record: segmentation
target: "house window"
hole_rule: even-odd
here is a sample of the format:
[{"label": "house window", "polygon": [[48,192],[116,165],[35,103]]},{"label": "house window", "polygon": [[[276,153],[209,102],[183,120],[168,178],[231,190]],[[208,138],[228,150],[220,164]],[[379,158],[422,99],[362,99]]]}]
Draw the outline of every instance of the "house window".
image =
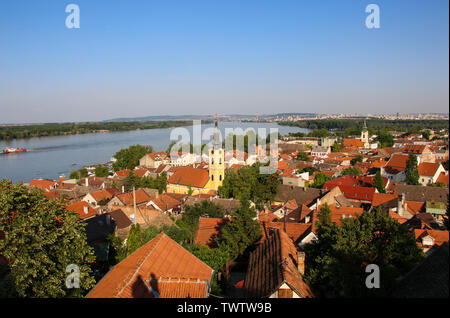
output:
[{"label": "house window", "polygon": [[222,175],[219,175],[219,180],[222,181]]},{"label": "house window", "polygon": [[211,175],[211,180],[214,181],[214,175]]}]

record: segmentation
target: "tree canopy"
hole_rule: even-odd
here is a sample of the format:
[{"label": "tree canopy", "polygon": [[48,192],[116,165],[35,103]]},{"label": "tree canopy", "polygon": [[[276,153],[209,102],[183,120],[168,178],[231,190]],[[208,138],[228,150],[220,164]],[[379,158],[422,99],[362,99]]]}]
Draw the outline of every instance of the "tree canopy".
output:
[{"label": "tree canopy", "polygon": [[[331,214],[328,206],[324,205],[321,209],[318,216],[319,220],[316,225],[317,240],[305,246],[306,260],[305,280],[319,297],[354,297],[387,296],[395,289],[395,279],[405,274],[424,258],[424,254],[417,245],[408,228],[387,215],[378,210],[370,212],[365,212],[355,218],[343,218],[341,227],[331,221]],[[377,264],[380,270],[380,289],[367,289],[365,282],[368,275],[365,271],[368,264]]]},{"label": "tree canopy", "polygon": [[219,196],[223,198],[234,198],[240,200],[252,200],[259,208],[265,203],[272,202],[278,190],[278,186],[280,183],[280,178],[278,174],[262,174],[258,171],[262,164],[256,163],[251,166],[245,166],[239,169],[237,173],[232,170],[227,170],[225,173],[225,177],[221,186],[219,187],[218,192]]},{"label": "tree canopy", "polygon": [[379,193],[384,193],[386,192],[383,179],[381,175],[381,174],[380,170],[378,170],[375,175],[373,183],[373,187],[377,189]]},{"label": "tree canopy", "polygon": [[[12,185],[9,181],[3,180],[0,186],[0,231],[5,234],[4,239],[0,239],[0,252],[9,262],[0,272],[0,296],[39,297],[80,297],[95,284],[95,280],[91,275],[90,265],[96,260],[92,248],[88,246],[85,230],[85,226],[80,220],[78,214],[66,210],[64,205],[57,201],[47,199],[38,189],[28,189],[20,184]],[[66,280],[71,272],[65,272],[70,263],[78,266],[80,273],[80,288],[66,288]]]},{"label": "tree canopy", "polygon": [[405,175],[406,173],[406,178],[405,180],[406,184],[411,185],[419,185],[419,175],[417,165],[417,156],[413,154],[410,154],[406,164]]},{"label": "tree canopy", "polygon": [[113,163],[113,170],[118,171],[126,169],[133,169],[139,165],[139,160],[147,153],[153,152],[153,148],[150,146],[145,146],[137,144],[138,145],[133,145],[128,148],[122,149],[115,154],[114,157],[117,161]]}]

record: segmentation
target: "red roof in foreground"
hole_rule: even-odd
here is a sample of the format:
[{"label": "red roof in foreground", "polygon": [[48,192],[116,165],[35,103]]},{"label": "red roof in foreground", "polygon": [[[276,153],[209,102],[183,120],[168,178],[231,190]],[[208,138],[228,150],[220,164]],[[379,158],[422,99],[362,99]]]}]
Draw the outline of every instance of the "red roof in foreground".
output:
[{"label": "red roof in foreground", "polygon": [[155,297],[166,298],[203,298],[208,296],[208,289],[213,273],[212,269],[162,232],[155,238],[144,245],[118,264],[109,272],[103,278],[90,292],[86,297],[90,298],[151,298]]}]

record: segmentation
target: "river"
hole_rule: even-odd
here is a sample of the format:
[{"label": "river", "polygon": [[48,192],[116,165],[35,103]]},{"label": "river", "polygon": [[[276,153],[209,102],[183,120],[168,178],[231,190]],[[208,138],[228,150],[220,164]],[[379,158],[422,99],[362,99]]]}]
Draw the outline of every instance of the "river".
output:
[{"label": "river", "polygon": [[[12,154],[0,155],[0,179],[10,179],[13,183],[30,181],[37,178],[50,179],[57,179],[62,175],[68,176],[70,172],[92,164],[108,162],[113,155],[119,150],[134,144],[151,145],[155,151],[165,151],[170,143],[170,133],[173,128],[166,128],[162,129],[154,129],[117,132],[93,133],[87,134],[46,137],[38,137],[26,139],[17,139],[10,141],[0,141],[0,151],[7,147],[26,148],[29,152]],[[219,127],[223,135],[226,128],[241,128],[245,130],[253,127],[257,133],[257,128],[265,128],[268,134],[270,128],[277,128],[280,134],[284,135],[290,132],[308,132],[308,129],[285,126],[281,126],[275,123],[220,122]],[[212,125],[202,125],[202,131]],[[192,131],[192,126],[188,126],[187,130]]]}]

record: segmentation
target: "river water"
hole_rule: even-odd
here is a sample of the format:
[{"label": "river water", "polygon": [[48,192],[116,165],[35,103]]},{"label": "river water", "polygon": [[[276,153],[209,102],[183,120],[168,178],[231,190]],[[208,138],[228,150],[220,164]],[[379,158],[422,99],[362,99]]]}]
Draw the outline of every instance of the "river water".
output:
[{"label": "river water", "polygon": [[[26,148],[29,152],[23,153],[0,155],[0,179],[10,179],[13,183],[22,182],[28,182],[35,178],[56,179],[62,175],[68,176],[70,172],[91,164],[108,162],[113,155],[119,150],[134,144],[151,145],[155,151],[165,151],[170,143],[170,133],[173,128],[154,129],[117,132],[97,133],[24,139],[18,139],[10,141],[0,141],[0,151],[7,147]],[[279,125],[275,123],[253,123],[231,122],[220,122],[219,127],[222,134],[229,128],[241,128],[245,130],[252,127],[258,134],[258,128],[266,128],[266,134],[270,133],[269,128],[276,128],[282,135],[292,132],[308,132],[307,129]],[[202,125],[202,131],[214,125]],[[186,128],[192,133],[192,126]],[[261,131],[259,135],[264,135]]]}]

